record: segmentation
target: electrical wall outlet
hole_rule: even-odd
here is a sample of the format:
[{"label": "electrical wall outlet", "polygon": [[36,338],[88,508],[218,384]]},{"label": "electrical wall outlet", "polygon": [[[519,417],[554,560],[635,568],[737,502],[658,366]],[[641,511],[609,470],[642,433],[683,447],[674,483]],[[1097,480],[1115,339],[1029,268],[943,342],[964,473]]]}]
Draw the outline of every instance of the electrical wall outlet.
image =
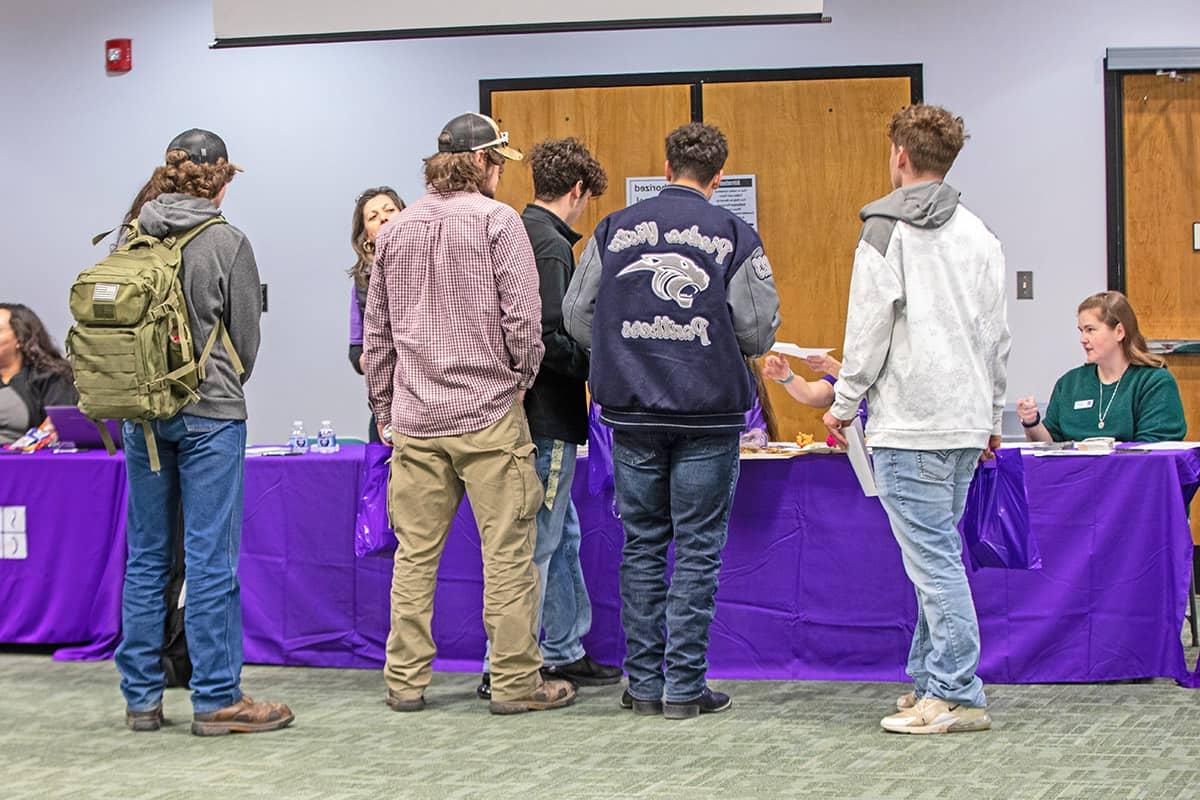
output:
[{"label": "electrical wall outlet", "polygon": [[1017,271],[1017,300],[1023,300],[1033,299],[1033,271]]}]

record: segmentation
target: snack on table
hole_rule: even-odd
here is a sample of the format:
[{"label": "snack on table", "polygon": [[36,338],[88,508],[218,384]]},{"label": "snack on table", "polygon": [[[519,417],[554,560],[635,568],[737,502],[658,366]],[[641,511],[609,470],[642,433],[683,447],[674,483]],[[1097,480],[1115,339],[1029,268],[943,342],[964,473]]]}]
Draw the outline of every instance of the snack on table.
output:
[{"label": "snack on table", "polygon": [[763,447],[748,447],[744,445],[740,448],[741,455],[745,457],[791,457],[800,455],[801,451],[796,445],[790,442],[771,442]]},{"label": "snack on table", "polygon": [[804,447],[813,443],[814,439],[812,434],[800,432],[796,435],[795,440],[797,445]]},{"label": "snack on table", "polygon": [[1089,437],[1077,442],[1075,446],[1076,450],[1086,452],[1110,452],[1114,450],[1116,445],[1116,439],[1112,437],[1106,437],[1099,436],[1095,437]]},{"label": "snack on table", "polygon": [[4,445],[4,449],[27,453],[31,453],[50,446],[58,441],[52,424],[47,418],[39,426],[29,429],[26,433],[10,444]]}]

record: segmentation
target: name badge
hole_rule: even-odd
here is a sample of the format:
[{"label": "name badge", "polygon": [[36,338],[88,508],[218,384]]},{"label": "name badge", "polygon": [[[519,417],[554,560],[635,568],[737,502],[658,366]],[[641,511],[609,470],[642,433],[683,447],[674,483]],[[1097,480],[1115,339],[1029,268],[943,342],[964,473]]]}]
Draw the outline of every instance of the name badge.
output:
[{"label": "name badge", "polygon": [[1093,407],[1094,403],[1094,399],[1088,399],[1086,400],[1079,400],[1074,403],[1074,409],[1077,410],[1089,409]]}]

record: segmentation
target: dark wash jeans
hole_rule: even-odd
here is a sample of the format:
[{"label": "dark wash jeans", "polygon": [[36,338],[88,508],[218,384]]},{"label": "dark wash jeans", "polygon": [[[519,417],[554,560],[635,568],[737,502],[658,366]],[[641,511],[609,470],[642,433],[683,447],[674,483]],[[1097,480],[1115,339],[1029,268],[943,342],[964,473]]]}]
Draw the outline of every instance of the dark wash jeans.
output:
[{"label": "dark wash jeans", "polygon": [[[613,455],[616,496],[626,535],[621,568],[622,622],[628,647],[624,667],[629,676],[629,693],[637,699],[682,702],[697,698],[706,687],[707,653],[722,551],[726,541],[729,515],[739,470],[739,438],[736,433],[699,435],[692,433],[635,432],[614,430]],[[674,567],[669,584],[667,579],[668,547],[675,540]]]}]

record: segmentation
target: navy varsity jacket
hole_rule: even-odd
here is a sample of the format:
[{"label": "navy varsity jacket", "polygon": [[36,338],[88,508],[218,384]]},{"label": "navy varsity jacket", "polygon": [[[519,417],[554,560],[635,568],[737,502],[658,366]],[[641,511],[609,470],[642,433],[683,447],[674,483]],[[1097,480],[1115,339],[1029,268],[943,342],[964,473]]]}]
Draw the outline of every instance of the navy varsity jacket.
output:
[{"label": "navy varsity jacket", "polygon": [[756,389],[743,357],[760,355],[772,346],[779,323],[779,302],[770,266],[757,233],[737,216],[708,202],[702,192],[673,183],[656,196],[611,214],[601,221],[589,242],[564,299],[563,312],[568,333],[591,351],[589,382],[592,395],[603,410],[601,421],[617,429],[660,431],[740,432]]}]

